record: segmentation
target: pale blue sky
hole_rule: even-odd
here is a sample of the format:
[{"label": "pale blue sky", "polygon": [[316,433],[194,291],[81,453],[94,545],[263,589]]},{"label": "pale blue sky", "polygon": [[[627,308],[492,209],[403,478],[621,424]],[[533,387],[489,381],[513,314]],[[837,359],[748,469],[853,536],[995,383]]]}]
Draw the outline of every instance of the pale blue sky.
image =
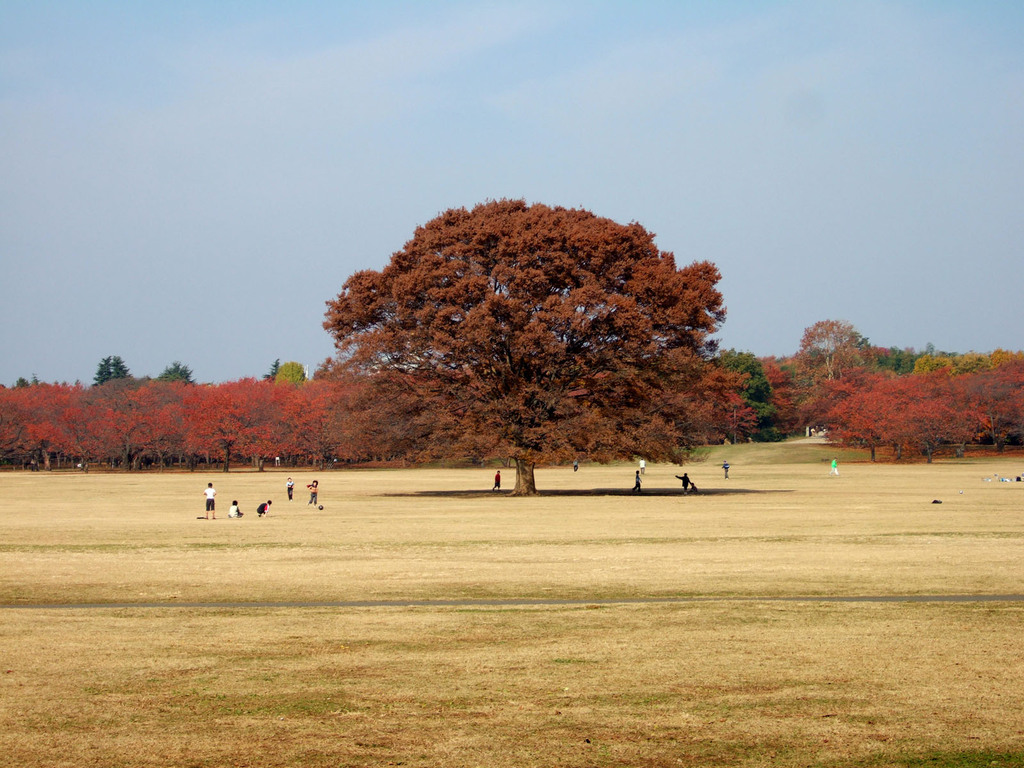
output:
[{"label": "pale blue sky", "polygon": [[275,358],[316,365],[334,350],[321,325],[326,302],[358,268],[379,268],[424,223],[446,208],[506,197],[584,208],[619,221],[639,221],[682,263],[705,258],[719,265],[728,317],[718,337],[724,347],[780,355],[796,351],[803,329],[821,319],[847,319],[875,344],[966,351],[1024,347],[1024,257],[1024,4],[1011,2],[180,2],[60,2],[0,0],[0,384],[36,374],[42,381],[91,381],[100,358],[120,354],[135,375],[156,375],[175,359],[190,365],[199,381],[220,381],[265,373]]}]

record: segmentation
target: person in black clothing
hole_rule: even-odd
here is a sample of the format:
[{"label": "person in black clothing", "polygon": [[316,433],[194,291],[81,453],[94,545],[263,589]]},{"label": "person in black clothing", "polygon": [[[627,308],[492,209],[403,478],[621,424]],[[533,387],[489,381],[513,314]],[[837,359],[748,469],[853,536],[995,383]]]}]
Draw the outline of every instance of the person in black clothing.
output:
[{"label": "person in black clothing", "polygon": [[690,486],[696,494],[698,491],[697,486],[690,480],[687,473],[682,476],[675,476],[676,478],[681,480],[683,489],[686,495],[689,491]]},{"label": "person in black clothing", "polygon": [[635,476],[635,483],[633,489],[633,493],[641,493],[641,483],[640,470],[638,469]]},{"label": "person in black clothing", "polygon": [[261,517],[269,513],[269,510],[272,503],[271,500],[268,500],[264,503],[262,503],[258,506],[257,511],[258,516]]}]

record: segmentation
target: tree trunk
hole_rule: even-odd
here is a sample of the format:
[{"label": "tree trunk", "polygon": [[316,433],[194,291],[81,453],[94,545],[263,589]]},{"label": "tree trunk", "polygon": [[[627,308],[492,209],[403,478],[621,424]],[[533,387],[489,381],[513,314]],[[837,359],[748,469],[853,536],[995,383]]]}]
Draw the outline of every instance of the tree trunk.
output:
[{"label": "tree trunk", "polygon": [[534,474],[535,464],[517,458],[515,459],[516,469],[516,482],[515,487],[511,495],[516,496],[528,496],[539,495],[536,487]]}]

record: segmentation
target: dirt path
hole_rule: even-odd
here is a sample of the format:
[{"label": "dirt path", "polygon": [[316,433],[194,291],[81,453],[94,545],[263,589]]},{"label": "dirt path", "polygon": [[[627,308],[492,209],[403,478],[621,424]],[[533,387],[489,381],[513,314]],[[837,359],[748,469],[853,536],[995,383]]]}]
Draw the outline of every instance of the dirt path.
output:
[{"label": "dirt path", "polygon": [[0,609],[52,610],[57,609],[131,609],[144,608],[155,609],[178,608],[206,609],[339,608],[444,608],[479,607],[629,605],[724,602],[839,603],[923,603],[1024,602],[1024,594],[978,594],[974,595],[887,595],[764,597],[756,596],[730,597],[677,597],[655,598],[591,599],[516,598],[500,599],[306,601],[286,602],[140,602],[60,604],[22,604],[0,605]]}]

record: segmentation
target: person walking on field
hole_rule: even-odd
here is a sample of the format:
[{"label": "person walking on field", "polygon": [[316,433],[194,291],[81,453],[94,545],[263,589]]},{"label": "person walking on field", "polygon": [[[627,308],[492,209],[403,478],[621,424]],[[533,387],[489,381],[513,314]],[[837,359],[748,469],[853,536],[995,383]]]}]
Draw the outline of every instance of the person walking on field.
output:
[{"label": "person walking on field", "polygon": [[839,473],[837,459],[834,457],[831,463],[830,476],[834,475],[838,477]]},{"label": "person walking on field", "polygon": [[640,459],[639,462],[639,473],[642,475],[646,474],[645,473],[646,463],[644,459]]},{"label": "person walking on field", "polygon": [[316,479],[306,486],[310,491],[310,499],[308,504],[312,505],[316,505],[318,500],[318,482]]},{"label": "person walking on field", "polygon": [[492,488],[492,491],[496,490],[500,490],[501,484],[501,479],[500,470],[497,470],[494,479],[494,484]]},{"label": "person walking on field", "polygon": [[287,497],[289,501],[293,501],[294,480],[290,477],[288,477],[286,483]]},{"label": "person walking on field", "polygon": [[216,492],[213,486],[212,482],[210,482],[204,492],[206,499],[205,505],[206,513],[206,519],[211,519],[210,513],[213,513],[212,519],[216,519],[215,512],[215,500]]},{"label": "person walking on field", "polygon": [[635,475],[635,483],[633,489],[633,493],[641,493],[641,472],[638,468]]},{"label": "person walking on field", "polygon": [[729,479],[729,472],[730,466],[728,461],[724,461],[722,467],[724,471],[724,479]]}]

